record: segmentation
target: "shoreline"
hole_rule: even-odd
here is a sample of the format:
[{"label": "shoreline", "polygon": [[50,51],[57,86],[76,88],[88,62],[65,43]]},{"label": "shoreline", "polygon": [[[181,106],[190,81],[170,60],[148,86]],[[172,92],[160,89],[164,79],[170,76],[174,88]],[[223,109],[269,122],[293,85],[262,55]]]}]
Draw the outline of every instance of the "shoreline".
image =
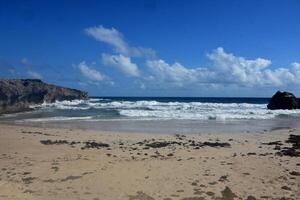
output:
[{"label": "shoreline", "polygon": [[128,133],[145,133],[154,135],[177,134],[182,134],[193,135],[201,133],[212,134],[247,134],[264,133],[279,129],[300,129],[300,125],[297,118],[293,119],[286,118],[288,119],[260,120],[227,121],[209,121],[187,120],[162,120],[164,121],[156,120],[130,120],[126,119],[104,120],[73,120],[61,121],[45,122],[15,121],[4,120],[0,121],[0,124],[5,124],[15,126],[24,126],[40,128],[51,128],[88,130],[102,132],[114,133],[116,132],[125,134]]},{"label": "shoreline", "polygon": [[299,177],[300,167],[299,157],[293,157],[279,154],[286,147],[290,148],[292,144],[286,142],[291,135],[300,135],[300,129],[281,129],[260,133],[238,134],[211,134],[207,133],[178,135],[172,134],[126,133],[78,129],[46,128],[15,125],[0,124],[0,198],[11,199],[104,199],[155,200],[162,199],[166,200],[235,199],[299,199],[300,175]]}]

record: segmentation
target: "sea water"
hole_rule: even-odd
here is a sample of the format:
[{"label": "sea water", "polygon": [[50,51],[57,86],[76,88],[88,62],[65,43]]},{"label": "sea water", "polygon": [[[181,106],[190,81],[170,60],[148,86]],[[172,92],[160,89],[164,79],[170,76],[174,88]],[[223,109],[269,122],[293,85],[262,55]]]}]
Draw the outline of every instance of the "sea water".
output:
[{"label": "sea water", "polygon": [[34,110],[29,112],[7,115],[3,115],[0,120],[24,124],[28,124],[42,126],[49,126],[74,128],[87,128],[106,131],[131,132],[168,133],[185,133],[218,132],[249,132],[280,128],[300,128],[300,110],[267,110],[268,98],[218,98],[164,97],[93,97],[86,100],[60,101],[32,106]]}]

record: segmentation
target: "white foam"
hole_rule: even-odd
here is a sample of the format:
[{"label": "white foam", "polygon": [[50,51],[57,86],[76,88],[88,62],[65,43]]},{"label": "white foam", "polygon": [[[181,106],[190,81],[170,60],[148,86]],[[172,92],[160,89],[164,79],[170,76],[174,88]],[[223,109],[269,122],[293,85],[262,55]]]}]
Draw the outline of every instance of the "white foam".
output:
[{"label": "white foam", "polygon": [[[281,115],[296,115],[300,116],[300,110],[268,110],[266,104],[233,103],[212,103],[190,102],[169,102],[147,101],[110,101],[104,102],[99,99],[91,99],[87,100],[80,100],[56,102],[51,104],[45,103],[40,106],[43,109],[47,109],[51,108],[63,110],[79,110],[95,109],[99,109],[99,115],[103,109],[117,111],[124,117],[136,119],[180,119],[203,120],[230,120],[253,119],[271,119]],[[94,116],[90,116],[90,119]],[[71,120],[75,118],[70,118]],[[61,119],[65,120],[66,118]]]},{"label": "white foam", "polygon": [[149,109],[136,109],[146,102],[137,102],[136,108],[133,108],[133,105],[129,105],[123,104],[123,109],[120,109],[121,106],[118,107],[120,114],[124,116],[139,118],[147,118],[170,119],[179,119],[206,120],[210,120],[215,119],[215,120],[250,119],[270,119],[283,114],[287,115],[296,114],[300,114],[300,110],[277,110],[271,111],[266,108],[266,104],[228,103],[229,104],[219,103],[202,103],[198,102],[184,103],[178,103],[174,102],[170,103],[156,103],[150,102],[147,106],[143,107]]},{"label": "white foam", "polygon": [[55,117],[39,118],[35,118],[20,120],[18,121],[24,122],[22,121],[29,122],[41,122],[46,121],[44,122],[49,121],[62,121],[79,120],[85,120],[92,119],[92,116],[82,117],[69,117],[57,116],[59,117]]},{"label": "white foam", "polygon": [[48,108],[52,108],[64,110],[85,110],[91,108],[88,105],[89,100],[73,100],[71,101],[57,101],[53,103],[49,103],[45,102],[43,104],[39,105],[34,105],[30,107],[32,108],[44,108],[42,109]]}]

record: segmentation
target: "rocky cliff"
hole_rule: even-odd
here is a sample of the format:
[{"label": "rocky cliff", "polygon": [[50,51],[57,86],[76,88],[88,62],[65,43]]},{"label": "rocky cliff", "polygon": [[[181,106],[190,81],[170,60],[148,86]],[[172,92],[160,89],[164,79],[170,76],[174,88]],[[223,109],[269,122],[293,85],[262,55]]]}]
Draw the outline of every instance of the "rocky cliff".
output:
[{"label": "rocky cliff", "polygon": [[0,114],[6,113],[19,112],[23,111],[30,110],[29,106],[35,104],[40,104],[44,102],[52,102],[64,100],[84,99],[88,98],[87,93],[79,90],[62,87],[45,83],[40,80],[36,79],[14,79],[12,80],[0,80]]}]

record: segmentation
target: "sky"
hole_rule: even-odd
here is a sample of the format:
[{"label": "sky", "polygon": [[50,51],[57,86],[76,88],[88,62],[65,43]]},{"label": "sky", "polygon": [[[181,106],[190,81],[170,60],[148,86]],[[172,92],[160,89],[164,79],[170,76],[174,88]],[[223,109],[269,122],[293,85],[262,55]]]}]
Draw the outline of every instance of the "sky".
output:
[{"label": "sky", "polygon": [[119,0],[59,1],[0,0],[0,78],[37,78],[49,83],[88,91],[91,96],[152,96],[217,97],[269,97],[278,90],[288,90],[300,97],[300,0],[189,0],[185,1],[167,0],[137,0],[123,1]]}]

